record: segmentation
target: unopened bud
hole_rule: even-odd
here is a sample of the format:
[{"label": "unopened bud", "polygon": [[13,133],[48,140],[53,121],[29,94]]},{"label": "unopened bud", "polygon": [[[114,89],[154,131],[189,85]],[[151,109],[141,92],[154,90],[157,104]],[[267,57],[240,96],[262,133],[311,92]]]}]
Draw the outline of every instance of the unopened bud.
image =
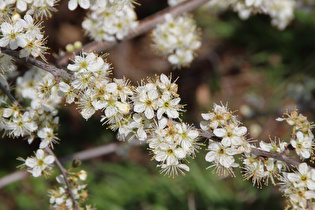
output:
[{"label": "unopened bud", "polygon": [[122,114],[127,114],[129,112],[130,108],[130,106],[126,103],[119,102],[117,106],[117,107]]},{"label": "unopened bud", "polygon": [[83,181],[86,180],[87,176],[87,172],[83,170],[82,170],[78,172],[78,175],[79,179]]},{"label": "unopened bud", "polygon": [[67,52],[71,52],[74,51],[74,46],[71,44],[67,44],[65,48]]},{"label": "unopened bud", "polygon": [[74,46],[74,49],[78,49],[82,48],[82,43],[80,41],[76,41],[73,46]]},{"label": "unopened bud", "polygon": [[14,13],[16,14],[13,14],[11,18],[13,21],[14,22],[18,20],[19,19],[21,19],[21,17],[19,13]]},{"label": "unopened bud", "polygon": [[74,159],[72,163],[72,167],[75,168],[79,167],[81,164],[81,160],[79,159]]}]

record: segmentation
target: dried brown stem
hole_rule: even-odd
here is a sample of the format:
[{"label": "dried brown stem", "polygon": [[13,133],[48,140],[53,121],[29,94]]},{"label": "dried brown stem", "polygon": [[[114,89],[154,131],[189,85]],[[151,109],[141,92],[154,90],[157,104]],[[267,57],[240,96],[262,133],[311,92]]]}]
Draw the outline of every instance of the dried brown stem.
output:
[{"label": "dried brown stem", "polygon": [[[197,8],[210,0],[188,0],[178,5],[173,7],[169,7],[141,20],[136,28],[132,30],[126,35],[122,41],[129,40],[147,32],[151,30],[158,24],[163,22],[165,14],[172,14],[172,16],[177,16],[182,14],[186,12],[189,12]],[[83,50],[86,51],[94,51],[98,53],[107,50],[111,48],[118,43],[117,41],[111,42],[98,42],[94,41],[87,44],[82,47],[82,49],[74,51],[76,55]],[[64,66],[68,63],[69,59],[73,59],[74,55],[73,53],[66,53],[65,55],[57,59],[57,66]]]},{"label": "dried brown stem", "polygon": [[19,53],[16,51],[1,47],[1,49],[0,47],[2,53],[5,53],[22,61],[26,63],[29,63],[42,69],[49,72],[58,80],[59,77],[61,77],[71,80],[75,79],[74,78],[74,76],[68,73],[64,70],[40,61],[32,58],[21,58],[19,57]]},{"label": "dried brown stem", "polygon": [[47,147],[45,148],[46,152],[47,152],[55,158],[55,162],[58,167],[60,170],[62,174],[67,187],[67,191],[71,198],[72,199],[73,207],[74,210],[79,210],[78,204],[77,203],[75,199],[71,189],[70,184],[67,178],[68,171],[64,168],[59,160],[56,156],[51,149],[52,148]]}]

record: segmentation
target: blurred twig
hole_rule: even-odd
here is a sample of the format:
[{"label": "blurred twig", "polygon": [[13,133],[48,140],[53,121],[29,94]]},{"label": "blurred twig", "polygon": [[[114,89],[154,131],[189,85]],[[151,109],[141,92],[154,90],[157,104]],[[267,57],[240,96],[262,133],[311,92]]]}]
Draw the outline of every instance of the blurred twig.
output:
[{"label": "blurred twig", "polygon": [[[115,152],[119,148],[119,144],[117,143],[112,143],[110,144],[104,145],[94,148],[82,151],[79,152],[69,156],[63,157],[65,158],[60,158],[60,162],[63,163],[70,161],[71,161],[77,158],[81,160],[86,160],[105,155]],[[0,179],[0,189],[11,183],[24,179],[28,177],[29,177],[29,173],[27,173],[24,171],[19,170],[19,171],[14,172]]]}]

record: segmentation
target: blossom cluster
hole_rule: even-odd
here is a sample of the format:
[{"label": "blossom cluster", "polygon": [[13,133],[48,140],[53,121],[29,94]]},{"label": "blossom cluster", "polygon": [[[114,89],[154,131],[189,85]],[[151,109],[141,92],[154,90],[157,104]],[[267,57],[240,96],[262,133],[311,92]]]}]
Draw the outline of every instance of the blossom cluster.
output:
[{"label": "blossom cluster", "polygon": [[[115,41],[116,39],[120,40],[124,38],[130,30],[137,26],[137,17],[133,7],[132,1],[128,0],[106,0],[102,1],[96,1],[88,7],[91,11],[87,18],[82,22],[82,26],[86,32],[89,36],[97,41]],[[71,7],[68,8],[72,9]]]},{"label": "blossom cluster", "polygon": [[178,172],[184,174],[184,171],[189,171],[189,167],[183,162],[188,159],[187,158],[195,156],[195,153],[199,147],[197,142],[197,138],[199,135],[198,131],[184,123],[177,123],[167,119],[168,118],[163,118],[157,122],[158,124],[154,126],[153,132],[151,137],[148,141],[150,150],[152,150],[154,157],[156,161],[160,162],[161,172],[169,175],[174,176],[178,175]]},{"label": "blossom cluster", "polygon": [[57,115],[57,107],[61,101],[61,99],[57,94],[57,89],[54,85],[54,77],[50,74],[40,69],[33,67],[22,76],[17,78],[16,89],[17,96],[24,98],[30,106],[23,108],[19,105],[14,103],[10,105],[5,102],[6,107],[0,109],[1,118],[1,124],[0,128],[9,136],[14,138],[21,137],[27,139],[30,145],[35,139],[40,139],[39,149],[36,152],[36,157],[32,158],[27,158],[26,160],[20,159],[26,162],[22,165],[28,167],[28,171],[32,173],[34,177],[41,175],[43,171],[48,172],[51,167],[45,167],[53,163],[51,156],[47,159],[42,150],[48,146],[53,147],[53,144],[58,142],[59,138],[55,132],[58,128],[59,119]]},{"label": "blossom cluster", "polygon": [[315,209],[315,169],[311,168],[305,163],[301,163],[298,167],[297,171],[290,173],[285,173],[280,177],[281,183],[280,182],[281,190],[288,199],[288,207],[291,207],[293,209],[303,210],[304,209]]},{"label": "blossom cluster", "polygon": [[[252,145],[253,148],[257,148],[264,151],[276,153],[280,154],[284,154],[289,153],[289,147],[292,147],[297,155],[299,155],[301,159],[309,159],[313,155],[314,145],[314,136],[311,130],[314,126],[313,124],[308,121],[306,117],[294,110],[290,113],[286,113],[282,118],[277,118],[277,121],[286,121],[288,124],[293,126],[293,130],[292,137],[289,143],[280,141],[272,141],[268,143],[261,141],[258,147]],[[253,184],[257,184],[259,187],[263,183],[267,185],[269,178],[274,185],[275,183],[274,177],[278,177],[280,175],[284,176],[287,167],[284,162],[270,157],[266,159],[261,157],[258,157],[251,153],[252,154],[246,154],[243,161],[245,173],[244,175],[246,179],[252,178]]]},{"label": "blossom cluster", "polygon": [[15,19],[8,19],[7,21],[3,21],[0,27],[1,31],[0,47],[7,47],[15,51],[18,47],[23,48],[19,52],[19,57],[29,57],[30,55],[34,57],[42,56],[42,54],[46,48],[43,44],[43,35],[40,30],[40,24],[34,22],[33,18],[29,15],[25,15],[23,19],[21,19],[18,14]]},{"label": "blossom cluster", "polygon": [[174,119],[174,120],[179,118],[179,112],[182,111],[182,106],[179,104],[180,100],[179,96],[177,93],[177,84],[171,81],[171,78],[168,78],[166,75],[162,74],[160,76],[155,78],[155,80],[149,79],[148,83],[144,84],[144,82],[136,88],[133,88],[134,92],[133,94],[131,107],[133,111],[128,119],[124,124],[124,126],[119,129],[119,133],[121,140],[126,138],[130,140],[134,137],[142,141],[147,139],[151,130],[155,120],[161,120],[163,116],[167,116],[170,119]]},{"label": "blossom cluster", "polygon": [[2,0],[0,3],[0,18],[5,18],[9,17],[16,11],[20,13],[26,12],[26,14],[31,15],[37,18],[49,17],[51,16],[51,12],[56,10],[54,7],[59,0]]},{"label": "blossom cluster", "polygon": [[[52,189],[48,190],[49,195],[50,199],[49,201],[53,209],[74,209],[72,199],[69,193],[68,194],[68,189],[65,181],[63,175],[60,175],[56,177],[57,182],[61,185],[58,189]],[[67,179],[70,185],[70,189],[72,193],[75,200],[80,204],[84,202],[87,199],[88,195],[86,188],[86,184],[82,182],[86,180],[87,176],[87,175],[86,171],[82,170],[78,172],[71,172],[67,175]],[[89,209],[91,208],[86,208]]]},{"label": "blossom cluster", "polygon": [[102,110],[104,114],[103,120],[108,120],[110,124],[115,127],[117,122],[118,126],[125,115],[129,112],[130,106],[130,96],[133,94],[127,80],[123,79],[111,79],[109,75],[111,71],[111,67],[109,63],[105,62],[102,58],[91,52],[92,53],[83,53],[79,56],[75,56],[74,64],[70,64],[66,67],[71,71],[74,72],[75,79],[70,82],[59,82],[59,92],[58,90],[60,96],[64,95],[67,103],[72,104],[70,103],[76,102],[79,106],[81,115],[87,120],[98,110]]},{"label": "blossom cluster", "polygon": [[170,14],[165,14],[165,21],[162,23],[157,25],[155,29],[152,32],[153,43],[153,47],[157,53],[168,57],[168,61],[172,64],[176,66],[185,66],[189,65],[192,61],[195,55],[194,51],[198,49],[201,46],[200,37],[199,38],[200,33],[191,15],[187,14],[175,18]]},{"label": "blossom cluster", "polygon": [[229,0],[225,1],[215,0],[210,0],[209,5],[210,7],[214,7],[222,9],[225,9],[229,7],[232,7],[234,11],[238,12],[239,17],[242,19],[248,19],[252,14],[261,13],[271,16],[271,24],[281,30],[287,27],[287,26],[291,21],[294,17],[294,12],[296,1],[294,0],[284,0],[278,1],[266,0]]},{"label": "blossom cluster", "polygon": [[25,160],[21,158],[18,159],[26,162],[19,167],[28,167],[28,172],[32,173],[33,177],[38,177],[42,175],[42,173],[45,174],[50,172],[51,170],[51,165],[55,160],[55,158],[51,155],[46,155],[43,149],[38,149],[35,154],[35,157],[29,157]]},{"label": "blossom cluster", "polygon": [[293,126],[293,130],[292,137],[290,143],[293,148],[294,148],[296,153],[303,159],[309,159],[314,153],[313,154],[315,144],[314,143],[314,136],[311,130],[313,127],[314,129],[314,124],[308,121],[306,117],[294,110],[290,113],[286,113],[282,118],[277,118],[277,121],[286,121],[289,125]]},{"label": "blossom cluster", "polygon": [[223,175],[227,175],[229,174],[234,175],[233,168],[240,166],[235,161],[235,155],[244,153],[249,154],[251,150],[248,142],[245,137],[247,132],[247,128],[241,125],[241,124],[231,112],[225,106],[221,105],[214,104],[214,108],[212,112],[204,113],[202,114],[202,118],[205,120],[200,123],[202,130],[211,132],[215,135],[209,139],[208,152],[205,158],[207,162],[214,163],[209,167],[215,167],[218,173]]},{"label": "blossom cluster", "polygon": [[59,83],[59,95],[64,95],[67,103],[77,103],[81,114],[85,119],[89,119],[95,112],[99,110],[103,113],[101,121],[105,123],[113,130],[118,130],[118,138],[121,140],[129,140],[137,139],[143,142],[148,142],[156,161],[158,161],[162,172],[171,175],[177,175],[179,171],[188,171],[189,167],[183,163],[188,157],[193,157],[195,152],[198,148],[197,138],[199,135],[197,130],[186,124],[181,122],[179,117],[182,110],[183,106],[179,104],[180,98],[177,92],[178,89],[177,84],[164,74],[157,76],[153,79],[149,78],[146,82],[142,81],[138,87],[130,86],[126,79],[111,79],[109,76],[111,69],[110,65],[100,57],[91,52],[75,56],[73,64],[69,64],[67,68],[74,73],[75,78],[72,82],[63,81]]},{"label": "blossom cluster", "polygon": [[[247,179],[252,179],[253,185],[262,186],[262,184],[268,185],[269,178],[274,186],[276,183],[275,178],[280,174],[287,169],[286,164],[283,162],[270,157],[266,158],[262,157],[258,157],[252,153],[249,154],[245,154],[243,159],[244,177]],[[277,141],[272,141],[269,143],[261,141],[258,147],[260,149],[264,151],[276,153],[282,153],[285,151],[287,144],[286,142]],[[258,148],[253,145],[252,147]]]},{"label": "blossom cluster", "polygon": [[[306,162],[298,164],[291,162],[284,162],[292,149],[303,159],[308,159],[314,155],[313,150],[314,150],[313,135],[311,131],[314,126],[308,121],[306,117],[299,113],[295,110],[290,113],[286,113],[284,117],[276,119],[279,121],[284,121],[293,126],[292,138],[289,143],[280,140],[276,141],[271,140],[270,143],[262,141],[256,147],[252,142],[245,139],[247,128],[239,125],[241,124],[235,117],[226,107],[215,104],[212,112],[202,114],[203,120],[200,125],[203,131],[208,133],[201,135],[209,139],[208,152],[205,157],[206,161],[213,163],[211,167],[215,166],[218,173],[225,175],[228,173],[233,175],[232,168],[238,166],[234,157],[237,153],[243,155],[242,161],[245,179],[252,179],[253,185],[257,185],[261,187],[263,183],[267,186],[270,179],[273,185],[281,185],[280,189],[288,199],[288,208],[299,209],[313,209],[315,206],[315,169],[310,167]],[[276,159],[277,155],[282,157]],[[281,182],[276,182],[279,178]]]}]

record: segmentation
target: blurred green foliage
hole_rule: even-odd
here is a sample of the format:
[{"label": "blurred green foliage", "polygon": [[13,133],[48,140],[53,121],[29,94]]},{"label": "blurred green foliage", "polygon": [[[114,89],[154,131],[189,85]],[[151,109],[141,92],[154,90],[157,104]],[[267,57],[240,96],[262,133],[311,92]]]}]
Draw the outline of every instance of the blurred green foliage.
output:
[{"label": "blurred green foliage", "polygon": [[[197,158],[190,163],[191,171],[184,176],[180,176],[174,179],[159,174],[154,162],[147,164],[140,164],[129,158],[108,156],[94,160],[84,162],[78,170],[83,169],[88,172],[87,187],[90,194],[87,204],[94,204],[99,209],[119,210],[124,209],[146,209],[153,210],[176,209],[189,209],[189,205],[193,205],[198,209],[221,210],[242,209],[283,209],[284,201],[276,187],[266,187],[262,190],[251,186],[250,181],[244,181],[237,171],[237,178],[221,178],[211,172],[212,168],[206,171],[207,165],[203,159],[206,151],[201,151]],[[240,20],[235,13],[227,12],[216,16],[199,10],[196,14],[197,23],[203,28],[203,33],[206,38],[222,43],[218,47],[240,46],[247,56],[246,60],[250,63],[254,71],[263,71],[267,76],[269,85],[273,86],[276,90],[281,86],[283,95],[283,88],[289,83],[301,82],[305,76],[310,77],[313,82],[315,61],[315,43],[314,39],[315,29],[315,17],[314,13],[307,14],[303,12],[298,12],[294,21],[285,31],[279,31],[271,26],[267,16],[255,16],[245,21]],[[76,118],[67,111],[61,111],[59,136],[62,142],[55,146],[56,153],[59,157],[92,147],[113,141],[115,134],[101,126],[98,117],[91,118],[87,123],[81,118]],[[42,177],[36,179],[32,178],[11,184],[0,191],[0,209],[43,210],[49,207],[48,203],[47,190],[54,181],[49,181]],[[29,147],[25,141],[4,139],[0,143],[1,168],[0,175],[2,177],[11,172],[19,164],[15,157],[21,156],[26,158],[36,146]],[[213,86],[211,90],[219,90],[218,73],[214,72],[208,82]],[[183,79],[190,73],[182,70]],[[54,169],[57,175],[58,169]],[[260,86],[260,91],[264,91]]]}]

